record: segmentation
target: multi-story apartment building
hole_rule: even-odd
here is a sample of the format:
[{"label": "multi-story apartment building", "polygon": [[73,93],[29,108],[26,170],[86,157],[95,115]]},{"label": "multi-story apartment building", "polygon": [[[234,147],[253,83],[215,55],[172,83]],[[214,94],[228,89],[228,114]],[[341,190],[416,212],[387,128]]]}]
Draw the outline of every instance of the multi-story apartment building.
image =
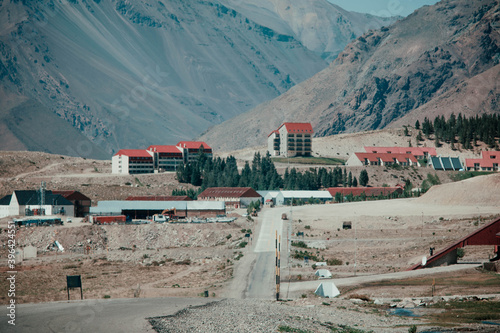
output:
[{"label": "multi-story apartment building", "polygon": [[208,158],[213,156],[211,147],[204,142],[181,141],[176,145],[150,145],[146,150],[138,149],[123,149],[117,152],[112,158],[112,173],[119,174],[131,174],[154,173],[169,171],[175,171],[180,164],[191,162],[196,160],[201,148]]},{"label": "multi-story apartment building", "polygon": [[285,122],[277,129],[269,134],[268,139],[268,151],[273,156],[282,156],[286,157],[303,156],[311,156],[312,152],[312,136],[314,132],[310,123],[295,123]]},{"label": "multi-story apartment building", "polygon": [[154,166],[155,173],[156,172],[171,171],[175,171],[179,164],[183,164],[184,162],[182,150],[176,146],[168,145],[153,145],[149,146],[147,150],[153,154]]},{"label": "multi-story apartment building", "polygon": [[203,150],[203,153],[208,157],[212,157],[212,148],[204,142],[198,141],[180,141],[176,146],[181,150],[184,157],[184,163],[191,162],[196,160],[201,150]]},{"label": "multi-story apartment building", "polygon": [[112,158],[112,173],[119,174],[135,174],[152,173],[154,172],[153,155],[149,151],[141,149],[120,149]]}]

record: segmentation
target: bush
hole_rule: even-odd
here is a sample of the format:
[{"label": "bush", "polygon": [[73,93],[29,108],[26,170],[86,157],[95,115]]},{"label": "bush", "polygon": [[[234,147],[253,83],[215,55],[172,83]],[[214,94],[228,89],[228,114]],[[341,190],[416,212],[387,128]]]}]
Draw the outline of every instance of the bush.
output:
[{"label": "bush", "polygon": [[295,247],[305,248],[305,249],[309,248],[307,244],[303,241],[296,241],[298,242],[293,241],[292,240],[291,245]]},{"label": "bush", "polygon": [[247,246],[245,245],[249,244],[245,241],[241,242],[238,246],[239,248],[243,248]]},{"label": "bush", "polygon": [[326,264],[330,266],[341,265],[343,264],[342,260],[334,258],[333,258],[325,260],[328,263]]}]

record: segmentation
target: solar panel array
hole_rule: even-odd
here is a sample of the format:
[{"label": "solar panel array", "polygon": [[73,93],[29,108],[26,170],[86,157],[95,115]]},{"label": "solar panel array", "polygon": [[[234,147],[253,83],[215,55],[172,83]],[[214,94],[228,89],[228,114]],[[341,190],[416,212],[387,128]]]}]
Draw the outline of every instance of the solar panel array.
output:
[{"label": "solar panel array", "polygon": [[431,157],[431,163],[435,171],[436,170],[444,170],[448,171],[451,170],[455,170],[455,171],[463,169],[463,167],[458,157]]}]

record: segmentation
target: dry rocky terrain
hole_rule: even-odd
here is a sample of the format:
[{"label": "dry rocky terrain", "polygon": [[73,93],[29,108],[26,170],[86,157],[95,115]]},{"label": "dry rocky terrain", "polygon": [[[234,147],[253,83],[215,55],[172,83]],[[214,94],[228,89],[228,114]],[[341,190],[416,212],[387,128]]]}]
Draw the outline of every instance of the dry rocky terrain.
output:
[{"label": "dry rocky terrain", "polygon": [[[499,274],[471,268],[456,272],[444,272],[427,277],[339,286],[341,297],[329,300],[321,299],[313,294],[315,287],[286,293],[287,283],[308,282],[317,283],[312,258],[307,265],[302,258],[284,261],[281,279],[285,302],[275,303],[270,300],[226,300],[219,302],[217,298],[227,293],[234,272],[243,258],[251,254],[261,217],[251,221],[243,217],[244,210],[228,211],[237,221],[229,224],[160,224],[96,226],[76,220],[58,227],[21,228],[17,230],[18,247],[32,245],[38,248],[38,258],[25,260],[18,265],[18,303],[66,300],[65,275],[82,275],[85,298],[155,297],[164,296],[199,297],[207,292],[216,302],[205,307],[187,310],[172,317],[151,320],[157,332],[220,331],[224,332],[245,331],[277,332],[282,326],[312,332],[342,330],[342,324],[362,330],[405,332],[414,324],[431,330],[435,322],[423,312],[421,318],[408,319],[389,315],[389,303],[396,299],[429,297],[432,280],[436,282],[435,296],[444,297],[455,295],[500,295]],[[499,216],[500,178],[498,174],[473,178],[453,184],[448,172],[438,172],[443,185],[435,186],[420,198],[293,207],[289,211],[292,240],[304,242],[308,248],[293,246],[290,253],[307,250],[319,260],[337,260],[327,267],[336,279],[403,271],[419,261],[433,246],[437,251]],[[47,181],[47,189],[76,189],[96,200],[123,199],[130,195],[169,195],[172,189],[181,187],[174,174],[119,176],[110,174],[110,161],[99,161],[33,152],[2,152],[0,160],[0,192],[4,195],[15,189],[36,189],[42,181]],[[400,131],[390,130],[374,134],[372,138],[362,139],[356,135],[332,137],[330,141],[314,139],[315,150],[321,154],[335,147],[341,158],[361,148],[373,139],[377,145],[401,144],[406,139]],[[382,167],[369,167],[370,185],[394,184],[408,177],[419,183],[431,170],[426,168],[393,170]],[[484,262],[494,254],[491,246],[466,247],[462,262]],[[6,258],[6,228],[8,219],[1,219],[0,258]],[[492,327],[453,322],[451,327],[466,327],[487,332]],[[240,162],[250,159],[254,153],[234,152]],[[56,239],[65,247],[65,253],[57,253],[52,245]],[[343,222],[352,222],[352,230],[342,230]],[[0,303],[7,302],[6,292],[1,292]],[[79,299],[79,293],[72,290],[70,299]],[[249,229],[253,232],[251,239],[243,238]],[[375,299],[385,300],[381,305],[373,306]],[[5,290],[7,284],[2,280],[0,290]],[[349,298],[362,298],[370,301],[356,301]],[[296,237],[298,231],[304,232],[304,237]],[[449,152],[437,149],[445,156]]]}]

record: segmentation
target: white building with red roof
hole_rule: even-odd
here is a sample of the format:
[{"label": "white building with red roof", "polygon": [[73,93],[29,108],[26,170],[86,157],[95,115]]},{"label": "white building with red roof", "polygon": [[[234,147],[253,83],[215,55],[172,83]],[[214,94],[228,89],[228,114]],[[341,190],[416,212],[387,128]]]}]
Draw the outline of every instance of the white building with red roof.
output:
[{"label": "white building with red roof", "polygon": [[207,143],[200,141],[180,141],[176,146],[183,152],[184,160],[185,162],[189,162],[195,160],[201,151],[208,157],[212,157],[213,155],[212,149]]},{"label": "white building with red roof", "polygon": [[364,148],[367,153],[382,153],[405,154],[409,154],[414,155],[418,159],[433,157],[437,156],[436,150],[432,147],[375,147],[365,146]]},{"label": "white building with red roof", "polygon": [[179,165],[184,163],[183,152],[179,147],[171,145],[150,145],[147,149],[153,156],[154,164],[154,168],[156,172],[175,171]]},{"label": "white building with red roof", "polygon": [[204,142],[182,141],[175,145],[152,145],[145,149],[120,149],[112,158],[112,173],[117,174],[131,174],[154,173],[170,171],[175,171],[180,164],[191,162],[197,158],[200,151],[202,151],[209,157],[213,156],[211,147]]},{"label": "white building with red roof", "polygon": [[303,156],[311,156],[312,150],[312,141],[313,129],[310,123],[300,123],[284,122],[279,128],[268,135],[268,151],[273,156],[282,156],[286,157]]},{"label": "white building with red roof", "polygon": [[345,165],[348,166],[365,166],[369,165],[376,166],[388,166],[397,164],[403,166],[420,166],[420,164],[415,156],[411,154],[403,153],[370,153],[354,153],[347,161]]},{"label": "white building with red roof", "polygon": [[482,151],[482,158],[478,159],[465,159],[465,166],[467,171],[500,171],[500,151]]},{"label": "white building with red roof", "polygon": [[112,158],[112,173],[117,174],[133,174],[154,173],[153,155],[148,151],[144,149],[120,149]]}]

